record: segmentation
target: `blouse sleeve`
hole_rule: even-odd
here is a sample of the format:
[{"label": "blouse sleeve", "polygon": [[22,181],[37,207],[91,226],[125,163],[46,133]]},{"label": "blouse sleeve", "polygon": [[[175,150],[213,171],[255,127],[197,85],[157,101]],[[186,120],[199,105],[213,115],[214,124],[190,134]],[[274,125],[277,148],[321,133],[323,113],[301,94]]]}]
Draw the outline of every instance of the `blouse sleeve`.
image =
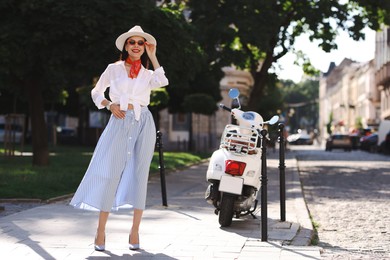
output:
[{"label": "blouse sleeve", "polygon": [[150,82],[151,88],[152,89],[153,89],[161,87],[166,86],[170,83],[165,75],[165,72],[163,68],[164,67],[160,67],[155,70],[154,71]]},{"label": "blouse sleeve", "polygon": [[101,103],[105,98],[104,94],[106,90],[109,86],[110,85],[109,74],[109,68],[108,66],[104,72],[103,72],[94,88],[91,91],[91,96],[93,101],[97,107],[99,109],[105,108],[104,107]]}]

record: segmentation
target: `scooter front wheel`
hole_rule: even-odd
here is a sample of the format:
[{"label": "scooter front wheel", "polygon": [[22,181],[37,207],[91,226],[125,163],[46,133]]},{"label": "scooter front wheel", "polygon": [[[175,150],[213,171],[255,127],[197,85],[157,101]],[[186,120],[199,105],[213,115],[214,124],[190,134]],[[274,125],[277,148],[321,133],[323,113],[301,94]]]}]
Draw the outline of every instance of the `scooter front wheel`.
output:
[{"label": "scooter front wheel", "polygon": [[224,193],[222,196],[221,202],[220,204],[219,221],[219,225],[220,223],[221,227],[226,227],[231,225],[234,213],[234,209],[235,195]]}]

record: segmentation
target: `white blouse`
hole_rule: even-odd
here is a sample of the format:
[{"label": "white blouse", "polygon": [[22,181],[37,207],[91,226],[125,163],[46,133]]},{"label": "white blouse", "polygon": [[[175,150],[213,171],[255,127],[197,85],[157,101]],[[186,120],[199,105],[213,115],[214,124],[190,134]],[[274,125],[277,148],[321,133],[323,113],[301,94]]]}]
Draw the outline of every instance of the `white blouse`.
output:
[{"label": "white blouse", "polygon": [[125,67],[124,61],[120,61],[111,64],[110,63],[99,79],[95,87],[91,90],[92,99],[99,110],[105,107],[101,103],[105,98],[104,93],[109,86],[109,97],[114,104],[119,104],[121,110],[126,111],[129,103],[133,105],[136,120],[140,119],[141,106],[147,106],[150,102],[151,90],[168,85],[168,80],[165,75],[164,67],[160,67],[155,70],[147,70],[142,66],[137,78],[132,79],[128,77]]}]

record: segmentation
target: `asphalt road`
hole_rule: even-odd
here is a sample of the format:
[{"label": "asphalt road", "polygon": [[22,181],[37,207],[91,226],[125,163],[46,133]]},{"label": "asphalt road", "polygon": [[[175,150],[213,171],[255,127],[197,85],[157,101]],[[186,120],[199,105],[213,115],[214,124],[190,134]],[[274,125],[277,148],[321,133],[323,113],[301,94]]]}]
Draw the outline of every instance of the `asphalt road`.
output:
[{"label": "asphalt road", "polygon": [[318,227],[318,246],[323,248],[322,259],[390,259],[390,191],[389,187],[390,181],[390,156],[359,151],[346,152],[342,150],[335,150],[331,152],[326,152],[318,146],[295,146],[291,148],[297,159],[300,176],[307,205],[314,222]]}]

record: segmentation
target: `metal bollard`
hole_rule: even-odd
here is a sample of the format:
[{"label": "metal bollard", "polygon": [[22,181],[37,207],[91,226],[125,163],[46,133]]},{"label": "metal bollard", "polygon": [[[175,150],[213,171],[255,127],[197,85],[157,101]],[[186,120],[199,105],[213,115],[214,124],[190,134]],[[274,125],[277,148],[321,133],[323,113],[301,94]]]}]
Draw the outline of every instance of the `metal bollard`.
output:
[{"label": "metal bollard", "polygon": [[286,221],[286,192],[285,173],[285,167],[286,169],[285,162],[285,147],[284,128],[284,124],[280,123],[278,126],[279,136],[279,166],[280,186],[280,211],[281,221]]},{"label": "metal bollard", "polygon": [[268,235],[268,228],[267,221],[268,223],[267,208],[267,181],[268,183],[267,172],[266,149],[267,143],[267,130],[263,129],[262,131],[261,129],[262,140],[261,151],[262,149],[261,162],[262,160],[261,171],[262,169],[261,176],[261,241],[267,241]]},{"label": "metal bollard", "polygon": [[167,207],[168,206],[167,201],[166,187],[165,174],[165,168],[163,155],[162,146],[163,148],[162,137],[162,133],[159,131],[157,131],[157,138],[156,142],[159,154],[159,159],[160,179],[161,183],[162,201],[162,205]]}]

